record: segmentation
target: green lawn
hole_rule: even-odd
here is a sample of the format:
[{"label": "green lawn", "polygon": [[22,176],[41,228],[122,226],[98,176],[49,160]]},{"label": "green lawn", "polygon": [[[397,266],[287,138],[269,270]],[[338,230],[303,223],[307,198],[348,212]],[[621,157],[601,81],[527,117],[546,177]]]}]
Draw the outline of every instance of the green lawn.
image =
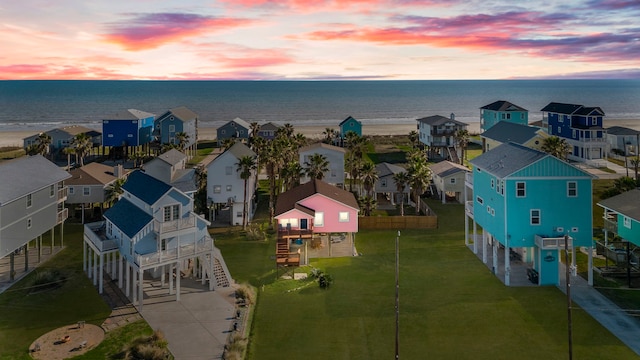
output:
[{"label": "green lawn", "polygon": [[[439,230],[403,231],[400,242],[400,355],[408,359],[430,358],[437,359],[565,359],[567,355],[566,297],[556,287],[507,288],[463,245],[463,206],[429,203],[442,219]],[[322,290],[309,281],[275,280],[275,268],[270,257],[274,252],[273,238],[268,242],[249,242],[233,235],[218,237],[217,245],[221,248],[233,276],[240,282],[248,282],[259,287],[259,295],[249,348],[249,359],[393,359],[395,326],[394,295],[394,247],[395,231],[362,231],[357,234],[356,245],[361,257],[312,260],[312,265],[334,276],[334,283],[330,289]],[[635,354],[579,308],[573,311],[573,344],[575,358],[635,358]]]},{"label": "green lawn", "polygon": [[[99,295],[96,289],[82,271],[82,226],[66,224],[64,230],[65,249],[12,287],[0,295],[0,359],[30,359],[28,348],[33,341],[50,330],[82,320],[99,326],[109,315],[111,310]],[[112,353],[117,353],[130,337],[152,331],[143,320],[142,324],[127,327],[122,331],[109,334],[104,344],[86,354],[83,358],[105,358],[105,348]],[[67,278],[60,288],[44,291],[36,292],[29,291],[35,274],[46,269],[57,269]],[[56,242],[59,243],[59,231],[56,231]],[[45,244],[50,243],[46,235],[44,239]]]}]

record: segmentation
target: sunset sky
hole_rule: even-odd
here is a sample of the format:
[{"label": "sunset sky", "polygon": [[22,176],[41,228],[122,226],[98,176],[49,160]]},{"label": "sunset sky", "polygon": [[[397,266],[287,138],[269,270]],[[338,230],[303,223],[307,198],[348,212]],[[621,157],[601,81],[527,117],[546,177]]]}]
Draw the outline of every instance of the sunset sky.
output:
[{"label": "sunset sky", "polygon": [[524,1],[474,0],[307,0],[272,1],[268,0],[126,0],[11,0],[0,2],[0,79],[211,79],[266,80],[379,79],[383,80],[434,79],[583,78],[640,78],[640,0]]}]

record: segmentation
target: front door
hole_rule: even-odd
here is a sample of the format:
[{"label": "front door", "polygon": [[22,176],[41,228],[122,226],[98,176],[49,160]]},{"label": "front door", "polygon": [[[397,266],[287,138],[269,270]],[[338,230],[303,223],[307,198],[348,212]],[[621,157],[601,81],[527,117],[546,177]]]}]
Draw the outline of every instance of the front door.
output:
[{"label": "front door", "polygon": [[308,227],[308,219],[300,219],[300,229],[307,229]]}]

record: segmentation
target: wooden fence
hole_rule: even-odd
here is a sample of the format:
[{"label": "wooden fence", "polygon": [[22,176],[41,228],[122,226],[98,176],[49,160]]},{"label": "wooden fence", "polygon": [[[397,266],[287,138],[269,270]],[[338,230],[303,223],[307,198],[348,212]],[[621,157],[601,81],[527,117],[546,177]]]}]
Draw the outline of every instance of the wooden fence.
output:
[{"label": "wooden fence", "polygon": [[381,216],[359,217],[359,229],[378,230],[392,230],[415,229],[434,229],[438,227],[438,220],[436,215],[431,215],[427,216]]}]

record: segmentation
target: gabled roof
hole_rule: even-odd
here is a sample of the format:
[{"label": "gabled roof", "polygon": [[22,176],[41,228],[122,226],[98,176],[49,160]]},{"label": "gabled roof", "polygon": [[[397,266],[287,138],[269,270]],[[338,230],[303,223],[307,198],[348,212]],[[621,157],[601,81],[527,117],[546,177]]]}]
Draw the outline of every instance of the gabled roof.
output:
[{"label": "gabled roof", "polygon": [[257,156],[256,153],[243,143],[238,141],[227,150],[224,152],[228,152],[238,159],[242,158],[244,156],[250,156],[254,157]]},{"label": "gabled roof", "polygon": [[185,193],[194,192],[198,190],[197,183],[196,174],[195,169],[179,169],[174,172],[171,183],[170,185],[181,191]]},{"label": "gabled roof", "polygon": [[143,201],[148,205],[152,205],[171,189],[171,186],[141,171],[138,170],[131,173],[122,188],[124,190],[130,193]]},{"label": "gabled roof", "polygon": [[71,178],[65,181],[65,185],[106,185],[117,179],[114,175],[114,167],[95,162],[94,162],[75,169],[70,170]]},{"label": "gabled roof", "polygon": [[601,206],[638,221],[640,221],[640,205],[640,190],[634,189],[607,199],[602,200],[597,204]]},{"label": "gabled roof", "polygon": [[178,150],[174,149],[170,149],[170,150],[156,157],[156,158],[165,162],[170,165],[174,166],[182,161],[187,158],[187,156]]},{"label": "gabled roof", "polygon": [[276,216],[291,210],[294,209],[297,203],[315,194],[320,194],[333,200],[358,210],[358,204],[353,194],[350,192],[339,188],[322,181],[314,179],[314,180],[298,186],[279,195],[277,201],[275,209],[275,214]]},{"label": "gabled roof", "polygon": [[344,153],[347,151],[343,148],[328,144],[320,142],[319,142],[317,143],[316,143],[299,148],[299,153],[302,153],[312,151],[319,148],[322,148],[339,152]]},{"label": "gabled roof", "polygon": [[167,113],[173,114],[174,117],[180,120],[185,121],[196,119],[198,116],[197,114],[188,108],[184,106],[174,108],[170,109]]},{"label": "gabled roof", "polygon": [[155,117],[155,115],[150,113],[139,110],[133,109],[129,109],[127,110],[121,111],[117,113],[110,117],[105,118],[105,120],[137,120],[146,118],[151,117]]},{"label": "gabled roof", "polygon": [[406,169],[400,166],[392,164],[385,162],[383,162],[376,165],[376,171],[378,175],[379,179],[380,178],[402,172],[406,172]]},{"label": "gabled roof", "polygon": [[19,157],[18,159],[0,163],[0,205],[2,205],[27,195],[48,186],[52,185],[69,178],[71,175],[40,155]]},{"label": "gabled roof", "polygon": [[604,115],[604,111],[599,107],[582,107],[576,111],[575,114],[578,115],[588,116],[589,115],[595,114],[603,116]]},{"label": "gabled roof", "polygon": [[223,126],[225,126],[228,124],[233,122],[234,123],[239,125],[248,130],[250,130],[251,126],[248,122],[238,117],[236,117],[236,118],[224,124]]},{"label": "gabled roof", "polygon": [[570,104],[551,102],[542,109],[540,110],[543,112],[548,112],[566,114],[572,114],[582,107],[582,105]]},{"label": "gabled roof", "polygon": [[467,126],[468,124],[449,118],[439,115],[435,115],[433,116],[425,117],[417,119],[418,122],[425,123],[434,126],[436,126],[444,124],[448,122],[451,122],[455,124],[463,126]]},{"label": "gabled roof", "polygon": [[282,127],[281,126],[272,122],[268,122],[260,126],[259,130],[261,131],[268,130],[277,130]]},{"label": "gabled roof", "polygon": [[433,174],[440,177],[444,177],[452,175],[461,172],[470,172],[471,170],[465,166],[461,165],[445,160],[437,163],[430,166],[430,168]]},{"label": "gabled roof", "polygon": [[339,126],[341,126],[347,122],[351,120],[353,120],[355,121],[361,125],[362,124],[361,121],[360,121],[356,119],[351,116],[346,117],[343,121],[339,123]]},{"label": "gabled roof", "polygon": [[154,219],[153,217],[136,206],[125,198],[121,198],[109,209],[105,212],[104,217],[114,224],[130,238],[132,238]]},{"label": "gabled roof", "polygon": [[630,128],[618,126],[611,126],[613,127],[606,128],[608,134],[615,135],[631,135],[635,136],[639,134],[640,134],[640,131],[635,130]]},{"label": "gabled roof", "polygon": [[523,144],[537,135],[540,128],[504,121],[500,121],[480,135],[482,137],[505,143],[512,142],[520,144]]},{"label": "gabled roof", "polygon": [[490,151],[484,153],[470,161],[471,164],[480,169],[501,178],[503,178],[545,157],[550,156],[549,154],[520,145],[513,143],[504,143]]},{"label": "gabled roof", "polygon": [[504,100],[500,100],[481,107],[481,109],[504,112],[509,111],[528,111],[528,110]]},{"label": "gabled roof", "polygon": [[83,133],[93,137],[93,136],[97,136],[101,135],[101,132],[83,126],[77,125],[70,125],[72,126],[67,126],[59,128],[59,130],[63,131],[73,136]]}]

